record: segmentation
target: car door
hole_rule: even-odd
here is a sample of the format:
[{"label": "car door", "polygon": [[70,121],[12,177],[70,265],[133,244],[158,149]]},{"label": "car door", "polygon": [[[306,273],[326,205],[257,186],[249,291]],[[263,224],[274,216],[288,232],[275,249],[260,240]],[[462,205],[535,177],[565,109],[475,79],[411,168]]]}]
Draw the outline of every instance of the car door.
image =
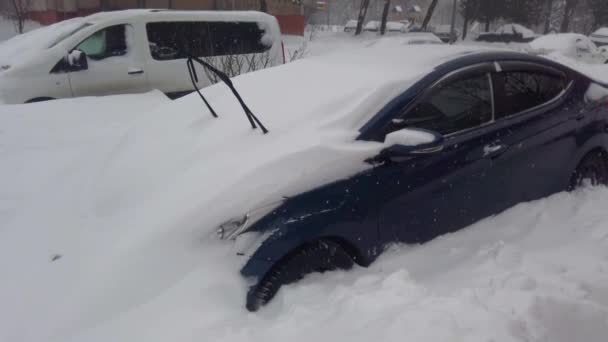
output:
[{"label": "car door", "polygon": [[149,90],[147,79],[133,28],[131,25],[122,24],[106,27],[96,32],[74,47],[87,55],[87,69],[69,72],[69,78],[73,96],[107,95],[112,94],[143,92]]},{"label": "car door", "polygon": [[500,134],[499,142],[504,152],[492,158],[492,165],[487,176],[498,181],[496,187],[502,190],[495,199],[499,211],[521,202],[541,198],[565,189],[564,184],[572,170],[566,168],[577,147],[575,129],[582,121],[590,119],[583,115],[579,106],[570,96],[574,83],[564,72],[532,63],[512,62],[500,62],[501,71],[493,76],[496,93],[496,126]]},{"label": "car door", "polygon": [[493,151],[491,147],[496,139],[496,132],[493,127],[493,99],[489,70],[494,66],[484,66],[453,75],[435,85],[416,102],[394,117],[389,128],[385,128],[385,134],[406,127],[423,128],[443,134],[445,138],[444,149],[440,152],[415,155],[403,160],[389,161],[375,168],[374,172],[379,184],[379,223],[380,235],[384,241],[422,242],[444,233],[464,227],[487,215],[491,208],[488,204],[495,190],[490,186],[492,181],[486,177]]}]

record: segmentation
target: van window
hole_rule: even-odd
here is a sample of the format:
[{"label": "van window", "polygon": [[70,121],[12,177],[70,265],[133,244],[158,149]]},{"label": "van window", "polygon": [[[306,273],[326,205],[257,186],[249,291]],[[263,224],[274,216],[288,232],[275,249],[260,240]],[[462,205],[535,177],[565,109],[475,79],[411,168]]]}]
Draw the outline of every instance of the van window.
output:
[{"label": "van window", "polygon": [[78,45],[76,49],[83,51],[88,57],[94,60],[101,60],[109,57],[126,55],[128,51],[126,35],[127,31],[126,25],[115,25],[96,32]]},{"label": "van window", "polygon": [[495,87],[497,96],[496,113],[496,119],[502,118],[517,114],[549,102],[558,96],[566,87],[566,82],[565,78],[556,75],[538,72],[526,71],[519,71],[515,72],[506,72],[498,73],[495,78]]},{"label": "van window", "polygon": [[264,37],[265,31],[261,29],[258,23],[238,22],[155,22],[146,24],[151,56],[157,60],[186,59],[189,53],[199,57],[204,57],[258,53],[265,52],[271,48],[271,44],[267,45]]}]

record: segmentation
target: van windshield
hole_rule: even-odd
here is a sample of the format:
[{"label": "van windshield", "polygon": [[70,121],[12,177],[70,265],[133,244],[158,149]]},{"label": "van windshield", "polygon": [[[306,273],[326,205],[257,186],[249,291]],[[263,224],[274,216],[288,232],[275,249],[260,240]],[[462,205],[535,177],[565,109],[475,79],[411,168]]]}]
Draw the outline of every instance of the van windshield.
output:
[{"label": "van windshield", "polygon": [[69,27],[63,28],[62,32],[48,47],[48,48],[52,48],[74,34],[85,28],[94,25],[90,23],[82,23],[71,27]]}]

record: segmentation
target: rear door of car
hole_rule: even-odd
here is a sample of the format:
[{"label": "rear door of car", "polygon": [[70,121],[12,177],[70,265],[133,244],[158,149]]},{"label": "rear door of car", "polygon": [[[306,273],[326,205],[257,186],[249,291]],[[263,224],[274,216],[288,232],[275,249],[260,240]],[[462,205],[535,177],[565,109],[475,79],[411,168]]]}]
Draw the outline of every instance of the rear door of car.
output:
[{"label": "rear door of car", "polygon": [[496,152],[492,158],[492,165],[487,176],[496,181],[495,186],[497,190],[494,200],[499,211],[521,202],[541,198],[564,189],[564,181],[572,170],[567,169],[577,148],[576,129],[586,120],[590,119],[584,115],[578,103],[569,95],[573,91],[574,83],[566,73],[556,69],[532,63],[518,62],[500,62],[500,72],[493,73],[493,82],[496,95],[496,126],[499,133],[495,144]]}]

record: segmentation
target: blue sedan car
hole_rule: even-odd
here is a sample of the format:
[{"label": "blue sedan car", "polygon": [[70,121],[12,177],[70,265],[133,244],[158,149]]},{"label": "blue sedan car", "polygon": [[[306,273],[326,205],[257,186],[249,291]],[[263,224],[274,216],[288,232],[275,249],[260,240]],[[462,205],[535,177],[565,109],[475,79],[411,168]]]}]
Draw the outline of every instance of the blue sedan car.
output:
[{"label": "blue sedan car", "polygon": [[[587,76],[548,59],[512,52],[488,51],[449,57],[391,101],[359,128],[358,140],[389,143],[379,154],[366,160],[370,167],[359,173],[288,198],[270,212],[255,218],[247,216],[226,222],[217,231],[223,239],[232,239],[245,232],[255,232],[263,238],[250,254],[240,274],[253,280],[246,299],[246,309],[254,311],[270,301],[283,285],[295,282],[310,273],[349,268],[356,264],[366,266],[373,262],[389,243],[423,243],[443,234],[461,229],[481,219],[498,213],[521,202],[534,200],[588,183],[595,185],[608,183],[608,108],[605,97],[590,96],[590,88],[604,89]],[[402,139],[403,131],[409,139],[416,132],[420,137],[415,144]]]}]

